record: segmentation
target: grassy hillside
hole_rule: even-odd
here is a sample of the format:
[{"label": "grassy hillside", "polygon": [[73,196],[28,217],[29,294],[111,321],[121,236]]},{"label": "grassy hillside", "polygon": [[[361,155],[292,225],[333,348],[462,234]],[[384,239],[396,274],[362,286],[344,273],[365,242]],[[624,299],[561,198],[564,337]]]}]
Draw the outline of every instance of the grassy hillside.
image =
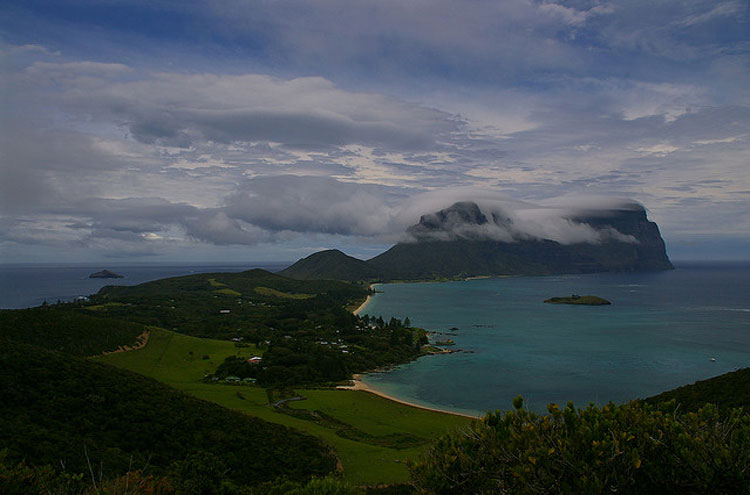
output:
[{"label": "grassy hillside", "polygon": [[152,471],[160,472],[194,452],[208,452],[217,457],[227,470],[226,477],[238,483],[249,484],[272,480],[280,476],[298,479],[329,473],[335,469],[335,459],[319,440],[287,428],[234,412],[175,390],[149,378],[102,364],[4,339],[0,344],[0,445],[7,449],[11,460],[25,459],[29,464],[61,466],[61,461],[68,472],[88,472],[86,454],[97,469],[100,465],[106,476],[149,465]]},{"label": "grassy hillside", "polygon": [[[346,317],[345,306],[365,299],[367,291],[347,283],[332,281],[303,281],[291,279],[257,269],[239,273],[201,274],[164,279],[129,287],[107,286],[92,298],[93,308],[99,315],[156,326],[195,336],[228,339],[238,337],[254,342],[268,340],[276,332],[307,328],[311,329],[320,324],[334,324],[337,319]],[[316,320],[314,324],[304,320]]]},{"label": "grassy hillside", "polygon": [[[186,296],[193,295],[207,295],[229,289],[253,300],[256,287],[267,287],[288,293],[324,295],[340,301],[355,297],[360,297],[364,291],[356,286],[336,281],[316,280],[303,281],[289,278],[260,269],[254,269],[237,273],[207,273],[168,278],[145,283],[134,286],[107,286],[98,293],[105,298],[134,297],[151,297],[168,296],[172,300],[178,294]],[[268,298],[258,294],[258,301],[273,301],[273,295]]]},{"label": "grassy hillside", "polygon": [[681,409],[687,411],[696,411],[707,403],[716,404],[720,410],[725,411],[732,408],[741,407],[750,412],[750,368],[744,368],[739,370],[677,388],[646,399],[645,401],[652,404],[674,400],[678,403]]},{"label": "grassy hillside", "polygon": [[[470,421],[465,418],[408,407],[367,393],[343,390],[295,388],[293,392],[307,399],[288,403],[286,408],[269,407],[269,397],[263,388],[251,385],[237,385],[204,383],[202,379],[206,371],[216,366],[226,357],[239,352],[243,355],[257,355],[258,351],[252,348],[237,348],[230,342],[194,338],[166,331],[154,331],[145,349],[100,357],[96,360],[138,372],[157,379],[195,396],[262,419],[295,428],[316,436],[335,448],[341,460],[346,481],[359,484],[372,484],[402,482],[409,478],[403,460],[418,456],[431,440],[455,428],[465,426]],[[320,422],[321,414],[328,419]],[[209,360],[200,359],[208,354]]]},{"label": "grassy hillside", "polygon": [[[65,307],[45,306],[36,308],[23,310],[0,310],[0,337],[4,337],[17,341],[78,356],[88,356],[116,350],[121,346],[130,346],[136,343],[138,338],[147,329],[144,325],[94,316],[73,311]],[[95,310],[91,314],[98,314]]]},{"label": "grassy hillside", "polygon": [[341,281],[295,280],[262,270],[251,270],[246,272],[203,274],[161,280],[130,287],[104,287],[83,310],[99,315],[164,328],[187,335],[230,340],[235,339],[263,347],[266,353],[263,364],[254,369],[252,376],[265,386],[285,386],[316,383],[329,383],[347,379],[353,374],[384,366],[406,362],[421,355],[422,334],[395,319],[385,323],[381,319],[371,324],[352,314],[347,308],[364,300],[369,291]]},{"label": "grassy hillside", "polygon": [[[468,422],[465,418],[412,408],[361,392],[326,389],[299,388],[305,384],[324,383],[347,378],[351,372],[360,372],[390,363],[401,363],[420,355],[422,330],[406,327],[398,320],[359,318],[345,308],[364,299],[368,291],[349,284],[333,281],[298,281],[259,270],[235,274],[205,274],[161,280],[132,287],[106,287],[89,302],[7,313],[9,337],[22,338],[34,335],[33,343],[87,355],[98,355],[95,360],[151,377],[191,395],[255,417],[310,433],[335,449],[343,466],[345,479],[357,484],[375,484],[407,481],[408,474],[403,461],[420,453],[432,439]],[[141,350],[102,355],[103,345],[59,347],[55,342],[66,339],[79,346],[100,328],[133,329],[128,338],[150,328],[148,344]],[[257,385],[217,383],[207,379],[230,356],[240,361],[263,354],[257,382],[274,388],[267,390]],[[68,446],[65,455],[80,456],[81,442],[89,438],[87,430],[76,426],[59,439]],[[78,395],[66,393],[76,389],[61,385],[57,393],[63,412]],[[164,387],[161,399],[154,390],[146,394],[160,409],[171,397]],[[114,465],[129,457],[132,448],[115,445]],[[32,442],[23,448],[32,448],[40,438],[27,431],[18,435],[17,442]],[[297,394],[305,399],[273,407],[268,404]],[[43,422],[28,421],[47,435],[57,426]],[[141,393],[133,386],[109,387],[135,397]],[[217,432],[205,435],[218,437],[228,451],[234,450],[222,442],[236,435]],[[18,329],[32,327],[37,320],[44,331],[31,335]],[[202,435],[194,423],[185,423],[185,434]],[[44,395],[36,398],[47,409],[46,397],[54,397],[45,382]],[[34,451],[33,462],[55,462]],[[129,437],[125,431],[118,431],[106,441]],[[110,447],[91,444],[99,457]],[[214,425],[211,412],[202,416],[207,425]],[[277,449],[276,441],[268,437],[266,449]],[[138,450],[133,457],[139,463],[146,455]],[[30,373],[31,384],[43,379]],[[159,431],[151,435],[154,442],[160,442]],[[102,409],[90,423],[101,421]],[[142,408],[136,403],[118,409]],[[88,370],[92,376],[103,372]],[[196,448],[208,449],[203,443]]]}]

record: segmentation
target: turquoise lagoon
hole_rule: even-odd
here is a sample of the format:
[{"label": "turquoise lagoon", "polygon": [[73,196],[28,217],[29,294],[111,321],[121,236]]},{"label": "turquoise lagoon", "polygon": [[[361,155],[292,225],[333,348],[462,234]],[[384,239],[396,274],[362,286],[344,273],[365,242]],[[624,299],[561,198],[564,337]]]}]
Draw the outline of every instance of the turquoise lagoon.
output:
[{"label": "turquoise lagoon", "polygon": [[[378,284],[378,293],[365,308],[365,314],[410,318],[412,324],[433,332],[432,341],[452,338],[460,352],[425,357],[383,373],[371,373],[364,378],[366,383],[393,396],[422,405],[477,414],[490,410],[511,408],[511,400],[520,393],[529,408],[542,413],[548,403],[602,404],[640,398],[750,365],[750,264],[682,263],[674,271],[658,272],[498,278],[436,283]],[[543,304],[545,298],[574,294],[594,294],[612,301],[612,306],[579,306]]]}]

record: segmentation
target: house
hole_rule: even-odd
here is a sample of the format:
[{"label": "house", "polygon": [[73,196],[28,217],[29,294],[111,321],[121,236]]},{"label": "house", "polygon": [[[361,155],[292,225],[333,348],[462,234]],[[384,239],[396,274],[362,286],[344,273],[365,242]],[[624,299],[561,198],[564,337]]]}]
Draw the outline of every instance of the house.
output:
[{"label": "house", "polygon": [[257,364],[261,362],[262,361],[262,357],[256,356],[254,356],[248,359],[247,358],[247,362],[251,364]]},{"label": "house", "polygon": [[225,377],[225,382],[228,383],[238,383],[240,382],[240,378],[236,376],[232,375]]}]

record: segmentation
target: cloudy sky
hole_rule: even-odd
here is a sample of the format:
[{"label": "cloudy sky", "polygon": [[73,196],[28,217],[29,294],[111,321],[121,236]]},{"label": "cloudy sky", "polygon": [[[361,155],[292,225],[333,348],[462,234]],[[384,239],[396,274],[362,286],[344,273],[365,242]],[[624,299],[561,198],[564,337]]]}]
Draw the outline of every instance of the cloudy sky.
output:
[{"label": "cloudy sky", "polygon": [[483,198],[538,209],[597,197],[640,201],[659,225],[673,259],[750,258],[750,3],[746,0],[625,0],[611,1],[465,0],[205,0],[71,0],[22,2],[0,0],[0,260],[8,262],[77,261],[118,262],[292,260],[333,246],[365,259],[381,252],[423,214],[460,200]]}]

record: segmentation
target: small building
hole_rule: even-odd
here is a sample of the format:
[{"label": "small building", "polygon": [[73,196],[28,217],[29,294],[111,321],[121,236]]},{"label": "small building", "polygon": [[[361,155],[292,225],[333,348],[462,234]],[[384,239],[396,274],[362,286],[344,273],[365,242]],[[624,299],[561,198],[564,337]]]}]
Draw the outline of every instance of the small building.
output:
[{"label": "small building", "polygon": [[238,383],[240,382],[240,378],[236,376],[230,375],[225,378],[225,382],[228,383]]},{"label": "small building", "polygon": [[254,356],[248,359],[247,358],[247,362],[251,364],[257,364],[261,362],[262,361],[262,357],[256,356]]},{"label": "small building", "polygon": [[221,314],[230,314],[231,312],[231,310],[227,309],[222,309],[218,312]]}]

